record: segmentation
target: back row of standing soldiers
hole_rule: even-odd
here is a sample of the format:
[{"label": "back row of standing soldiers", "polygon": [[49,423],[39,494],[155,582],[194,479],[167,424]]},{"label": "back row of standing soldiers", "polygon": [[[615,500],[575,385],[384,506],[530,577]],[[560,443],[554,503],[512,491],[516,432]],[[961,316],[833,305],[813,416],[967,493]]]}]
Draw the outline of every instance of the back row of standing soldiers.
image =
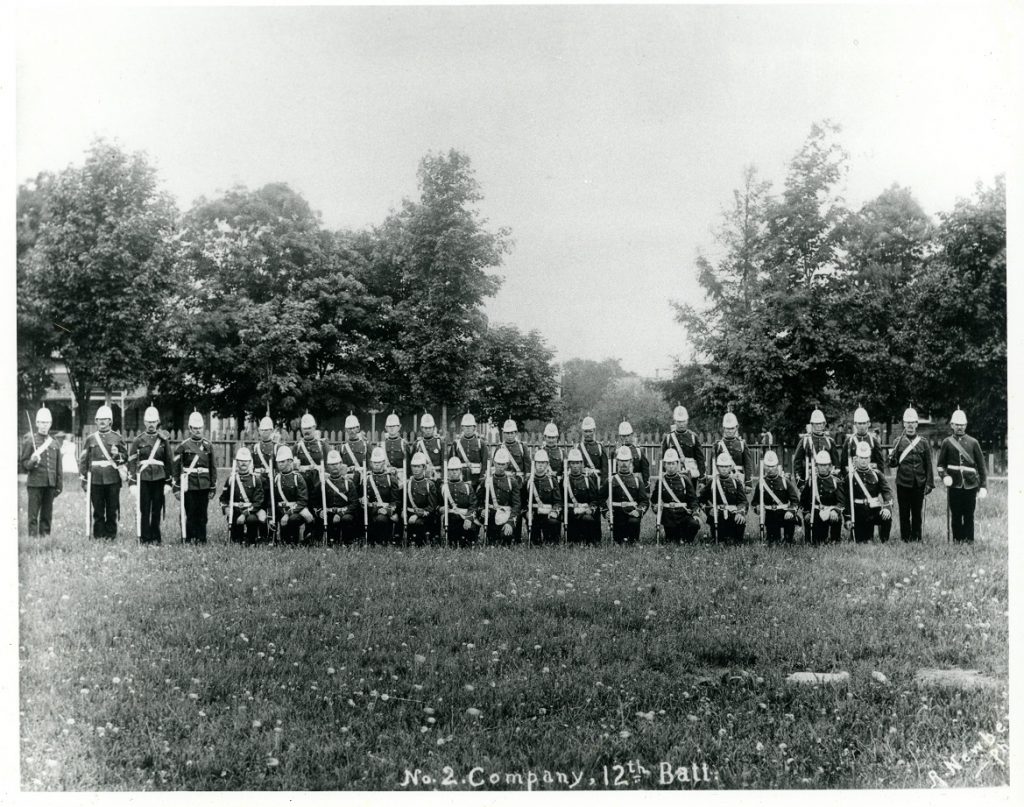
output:
[{"label": "back row of standing soldiers", "polygon": [[[452,544],[474,543],[485,526],[490,542],[517,543],[525,522],[532,542],[556,542],[563,530],[571,542],[598,543],[611,505],[612,538],[619,544],[638,541],[642,516],[653,508],[666,540],[689,542],[697,537],[703,512],[714,540],[742,541],[748,509],[764,510],[763,528],[766,541],[792,541],[798,518],[811,542],[839,541],[843,523],[852,524],[857,541],[870,541],[877,525],[882,542],[890,536],[893,499],[878,438],[870,433],[866,410],[857,408],[854,432],[839,445],[825,431],[825,416],[816,409],[794,455],[794,480],[784,473],[774,452],[768,450],[757,470],[732,412],[723,417],[723,435],[714,447],[715,473],[706,472],[703,449],[682,406],[674,410],[673,427],[663,440],[663,471],[651,481],[650,462],[635,444],[632,427],[625,422],[619,426],[620,446],[611,450],[596,439],[596,425],[590,416],[582,422],[582,440],[568,451],[560,445],[555,424],[545,427],[545,446],[532,455],[520,441],[515,421],[505,421],[502,443],[492,456],[470,413],[462,419],[462,434],[449,442],[440,437],[430,414],[423,416],[421,436],[411,443],[401,436],[397,415],[388,416],[385,439],[376,447],[366,440],[354,415],[346,420],[346,440],[335,450],[317,435],[315,418],[308,414],[300,420],[301,438],[291,447],[275,443],[270,417],[259,423],[259,440],[240,451],[219,498],[235,541],[266,540],[273,529],[284,542],[353,541],[366,538],[372,543],[437,541],[444,534]],[[159,542],[165,485],[182,500],[182,538],[188,542],[205,542],[208,505],[218,486],[212,444],[202,436],[203,420],[197,412],[189,417],[190,436],[172,450],[153,406],[144,415],[145,430],[127,450],[112,424],[108,406],[97,412],[97,430],[86,439],[80,458],[83,487],[89,486],[94,537],[116,537],[120,484],[127,481],[138,498],[142,542]],[[974,497],[985,494],[985,462],[977,441],[965,435],[966,415],[958,409],[950,420],[954,433],[942,443],[937,464],[950,494],[954,539],[973,541]],[[917,433],[917,412],[904,412],[904,431],[891,450],[888,464],[897,469],[895,481],[903,540],[920,540],[922,498],[933,488],[931,448]],[[23,464],[30,473],[30,533],[33,525],[32,464],[40,455],[34,434],[31,453],[23,448]]]}]

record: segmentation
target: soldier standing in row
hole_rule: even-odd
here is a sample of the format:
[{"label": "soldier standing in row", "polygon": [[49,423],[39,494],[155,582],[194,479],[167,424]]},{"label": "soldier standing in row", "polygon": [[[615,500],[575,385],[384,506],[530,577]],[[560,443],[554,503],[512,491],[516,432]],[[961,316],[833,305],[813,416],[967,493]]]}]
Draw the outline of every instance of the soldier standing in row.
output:
[{"label": "soldier standing in row", "polygon": [[174,449],[173,489],[177,495],[179,489],[184,490],[185,531],[183,539],[186,543],[207,543],[208,503],[216,493],[216,464],[211,443],[202,436],[204,424],[201,414],[194,410],[188,419],[189,436]]},{"label": "soldier standing in row", "polygon": [[289,544],[298,544],[301,526],[312,522],[314,518],[308,506],[308,491],[304,477],[293,468],[295,464],[292,450],[287,446],[281,445],[276,455],[275,494],[279,526],[279,536],[282,543]]},{"label": "soldier standing in row", "polygon": [[385,424],[385,437],[381,444],[385,452],[388,467],[399,479],[403,486],[407,475],[407,463],[411,454],[408,443],[400,434],[401,424],[399,417],[394,412],[387,417]]},{"label": "soldier standing in row", "polygon": [[870,466],[874,471],[883,468],[884,462],[879,439],[869,431],[870,421],[868,414],[863,407],[858,407],[853,416],[854,432],[846,437],[839,458],[839,469],[842,474],[846,474],[850,463],[857,455],[858,444],[865,443],[869,446]]},{"label": "soldier standing in row", "polygon": [[267,517],[263,505],[263,487],[261,481],[252,471],[253,458],[249,449],[243,446],[236,453],[234,467],[229,474],[220,497],[223,512],[226,516],[229,527],[229,540],[234,543],[254,544],[258,542],[262,529]]},{"label": "soldier standing in row", "polygon": [[805,533],[813,544],[828,543],[839,543],[842,537],[843,517],[847,497],[842,481],[833,474],[832,458],[828,451],[820,450],[815,458],[815,468],[810,479],[805,485],[801,495],[801,504],[807,516],[807,521],[810,525],[809,531]]},{"label": "soldier standing in row", "polygon": [[695,515],[697,508],[697,495],[693,480],[689,473],[680,473],[681,462],[678,452],[672,447],[665,451],[662,461],[662,474],[655,479],[654,492],[652,496],[652,505],[660,514],[660,527],[667,542],[678,544],[684,543],[689,544],[694,542],[701,526]]},{"label": "soldier standing in row", "polygon": [[128,452],[122,437],[111,428],[113,417],[111,408],[107,405],[101,405],[98,410],[95,419],[97,430],[86,437],[79,458],[79,466],[83,491],[91,484],[92,537],[113,540],[117,538],[117,525],[119,514],[119,499],[122,483],[127,480],[126,463]]},{"label": "soldier standing in row", "polygon": [[349,545],[359,540],[362,534],[361,480],[354,479],[353,474],[346,473],[340,452],[332,449],[327,454],[326,469],[327,542],[332,543],[342,543]]},{"label": "soldier standing in row", "polygon": [[159,411],[150,405],[144,412],[144,432],[135,438],[130,449],[128,460],[129,490],[137,486],[141,531],[140,541],[145,544],[162,542],[161,521],[165,505],[165,487],[173,484],[172,470],[173,456],[169,443],[170,436],[167,431],[159,429]]},{"label": "soldier standing in row", "polygon": [[836,444],[832,438],[825,432],[826,420],[823,412],[819,409],[814,409],[811,415],[809,431],[804,434],[799,441],[793,457],[793,469],[798,487],[802,490],[811,476],[817,455],[822,451],[826,451],[830,458],[830,465],[834,468],[838,466],[840,459]]},{"label": "soldier standing in row", "polygon": [[[855,541],[859,543],[870,542],[877,524],[880,542],[884,543],[889,539],[892,523],[892,491],[883,471],[874,467],[872,449],[868,441],[857,443],[852,474],[853,500],[847,507],[847,515],[853,514],[853,529]],[[848,484],[844,489],[849,499]]]},{"label": "soldier standing in row", "polygon": [[461,421],[462,434],[453,443],[449,451],[449,459],[457,456],[460,460],[463,480],[472,483],[475,488],[479,485],[481,478],[486,474],[489,458],[486,442],[477,433],[477,426],[474,415],[466,412]]},{"label": "soldier standing in row", "polygon": [[441,498],[436,483],[428,477],[429,460],[423,452],[415,452],[411,460],[411,478],[407,481],[405,494],[407,498],[408,520],[406,527],[407,540],[418,547],[432,541],[439,533],[438,515],[441,502]]},{"label": "soldier standing in row", "polygon": [[723,417],[722,425],[723,433],[714,449],[718,454],[729,453],[733,463],[733,470],[732,474],[742,486],[753,476],[752,469],[752,458],[749,448],[743,439],[738,433],[738,421],[734,413],[728,411]]},{"label": "soldier standing in row", "polygon": [[634,431],[631,425],[628,421],[623,421],[619,426],[618,430],[620,441],[620,446],[624,446],[630,451],[634,470],[639,473],[643,479],[645,487],[649,489],[650,483],[650,462],[644,453],[636,446]]},{"label": "soldier standing in row", "polygon": [[562,490],[556,476],[550,469],[548,454],[545,449],[539,449],[533,456],[533,470],[527,479],[527,499],[530,510],[531,527],[529,539],[532,544],[558,544],[560,536],[563,501]]},{"label": "soldier standing in row", "polygon": [[592,416],[586,416],[583,420],[581,426],[582,438],[578,446],[584,461],[584,469],[587,474],[596,475],[602,486],[608,474],[607,464],[609,459],[603,446],[596,438],[596,424]]},{"label": "soldier standing in row", "polygon": [[444,467],[446,447],[440,436],[436,434],[435,422],[431,414],[427,413],[422,416],[420,423],[421,433],[414,446],[414,450],[424,454],[428,460],[427,471],[427,477],[439,485],[444,477]]},{"label": "soldier standing in row", "polygon": [[547,454],[550,469],[556,476],[560,478],[564,475],[565,469],[565,453],[562,447],[558,446],[559,432],[557,427],[553,422],[546,425],[544,431],[544,448]]},{"label": "soldier standing in row", "polygon": [[705,509],[712,541],[734,544],[742,543],[744,535],[748,502],[741,477],[736,474],[734,457],[726,450],[718,455],[716,462],[716,473],[699,494],[698,500]]},{"label": "soldier standing in row", "polygon": [[487,541],[507,546],[517,542],[518,538],[516,527],[520,520],[522,505],[522,485],[515,475],[507,473],[511,458],[506,448],[501,445],[493,456],[493,470],[479,487],[477,493],[477,506],[483,513],[485,519]]},{"label": "soldier standing in row", "polygon": [[899,510],[901,538],[904,542],[922,540],[922,514],[924,498],[934,487],[934,479],[931,450],[927,441],[917,434],[918,416],[914,408],[908,408],[903,415],[904,432],[896,441],[889,455],[889,466],[897,469],[895,478],[896,494]]},{"label": "soldier standing in row", "polygon": [[263,501],[269,517],[259,524],[260,541],[266,541],[272,530],[276,535],[277,525],[273,520],[277,514],[276,501],[276,485],[271,484],[277,472],[275,456],[278,446],[273,440],[274,423],[268,415],[260,421],[258,428],[258,438],[253,444],[250,450],[253,460],[253,473],[259,479],[263,492]]},{"label": "soldier standing in row", "polygon": [[302,416],[300,423],[301,435],[293,450],[293,455],[298,465],[297,469],[303,476],[307,488],[308,506],[320,514],[307,524],[304,533],[304,542],[308,544],[318,544],[324,537],[323,510],[326,497],[326,486],[324,480],[326,474],[325,461],[328,449],[326,444],[317,434],[316,421],[313,415],[307,413]]},{"label": "soldier standing in row", "polygon": [[612,538],[618,544],[639,543],[641,519],[650,506],[650,499],[647,486],[643,482],[642,476],[633,470],[632,451],[626,446],[620,446],[616,453],[616,470],[608,481],[605,492],[609,499],[612,509]]},{"label": "soldier standing in row", "polygon": [[[669,432],[662,441],[663,456],[670,448],[675,450],[681,464],[682,472],[688,473],[695,482],[705,476],[705,463],[704,452],[696,433],[688,429],[688,413],[685,407],[677,406],[673,413],[673,423]],[[693,472],[696,465],[696,473]]]},{"label": "soldier standing in row", "polygon": [[473,483],[463,479],[463,464],[457,455],[448,459],[447,470],[447,485],[442,488],[442,495],[447,514],[447,539],[450,546],[463,547],[475,544],[479,536],[479,528],[475,520],[477,494]]},{"label": "soldier standing in row", "polygon": [[357,470],[357,483],[361,484],[361,474],[366,471],[368,454],[370,447],[362,432],[358,418],[352,413],[345,419],[345,441],[342,445],[341,452],[346,465]]},{"label": "soldier standing in row", "polygon": [[600,544],[602,512],[606,500],[601,489],[599,478],[596,473],[585,473],[583,454],[578,447],[574,447],[567,453],[567,477],[565,481],[568,487],[567,540],[571,543],[582,543],[595,546]]},{"label": "soldier standing in row", "polygon": [[944,439],[939,451],[937,465],[947,491],[947,503],[951,518],[952,537],[954,541],[974,543],[974,516],[977,497],[987,497],[987,479],[985,457],[977,440],[966,434],[967,417],[959,407],[953,414],[950,422],[953,434]]},{"label": "soldier standing in row", "polygon": [[764,454],[763,461],[764,474],[754,492],[754,509],[759,513],[765,528],[765,540],[767,544],[793,543],[799,505],[799,493],[792,479],[786,476],[774,451],[769,450]]},{"label": "soldier standing in row", "polygon": [[396,536],[396,529],[399,523],[402,500],[402,486],[397,479],[397,474],[387,469],[387,454],[384,448],[378,446],[372,449],[370,456],[370,467],[366,482],[366,495],[369,518],[369,529],[368,544],[381,545],[395,542],[400,535]]},{"label": "soldier standing in row", "polygon": [[22,444],[20,457],[22,469],[27,473],[28,513],[28,537],[45,537],[50,535],[51,529],[53,501],[63,490],[62,437],[49,435],[53,416],[45,406],[38,410],[35,420],[35,432],[27,434]]}]

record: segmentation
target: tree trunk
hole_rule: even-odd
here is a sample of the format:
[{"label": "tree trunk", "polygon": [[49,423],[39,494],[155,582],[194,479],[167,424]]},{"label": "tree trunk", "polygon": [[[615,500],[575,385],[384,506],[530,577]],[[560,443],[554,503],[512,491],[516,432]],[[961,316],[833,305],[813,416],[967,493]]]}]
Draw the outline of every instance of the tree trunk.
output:
[{"label": "tree trunk", "polygon": [[442,403],[441,412],[441,422],[444,435],[445,434],[449,433],[448,412],[446,403]]},{"label": "tree trunk", "polygon": [[91,388],[90,379],[83,374],[76,371],[65,362],[70,386],[75,399],[78,415],[77,431],[73,427],[78,437],[82,437],[86,420],[88,416],[89,399],[91,395]]}]

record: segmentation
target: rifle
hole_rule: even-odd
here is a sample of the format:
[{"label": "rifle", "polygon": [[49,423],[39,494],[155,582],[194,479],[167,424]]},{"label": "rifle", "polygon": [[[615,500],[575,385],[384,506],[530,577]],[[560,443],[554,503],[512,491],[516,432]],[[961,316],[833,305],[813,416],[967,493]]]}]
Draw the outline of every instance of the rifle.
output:
[{"label": "rifle", "polygon": [[484,536],[483,541],[485,546],[487,545],[490,520],[490,500],[489,500],[491,484],[491,474],[490,463],[485,471],[483,478],[485,491],[483,519],[484,521]]},{"label": "rifle", "polygon": [[528,489],[527,514],[526,518],[527,522],[527,543],[528,547],[532,546],[533,507],[533,500],[534,488],[533,484],[534,476],[534,472],[531,466],[531,470],[527,479]]},{"label": "rifle", "polygon": [[29,427],[29,432],[33,445],[33,454],[39,449],[36,444],[34,430],[29,412],[27,410],[25,413],[27,422]]},{"label": "rifle", "polygon": [[86,450],[85,455],[85,460],[87,465],[86,476],[86,520],[85,518],[86,530],[85,534],[87,538],[92,536],[91,490],[91,449],[88,445],[89,435],[87,435],[84,441]]},{"label": "rifle", "polygon": [[410,483],[407,470],[406,462],[406,458],[403,451],[403,461],[402,472],[403,476],[402,495],[402,524],[403,546],[407,546],[408,540],[408,492]]},{"label": "rifle", "polygon": [[318,471],[319,469],[322,505],[323,527],[323,541],[326,546],[327,542],[328,524],[328,519],[326,499],[326,476],[324,459],[325,455],[324,445],[320,445],[321,458]]},{"label": "rifle", "polygon": [[364,455],[364,462],[362,468],[363,505],[364,527],[364,547],[368,545],[368,485],[367,466]]},{"label": "rifle", "polygon": [[849,495],[850,511],[850,537],[851,541],[856,541],[856,506],[854,502],[854,481],[853,479],[854,469],[852,461],[848,456]]},{"label": "rifle", "polygon": [[712,501],[713,537],[716,544],[719,542],[718,517],[718,504],[717,499],[718,481],[716,476],[712,475],[711,483],[712,489]]},{"label": "rifle", "polygon": [[613,509],[613,460],[609,457],[608,490],[608,512],[609,534],[609,542],[613,541],[614,526]]},{"label": "rifle", "polygon": [[811,517],[810,522],[811,538],[813,543],[813,534],[815,527],[816,501],[818,497],[817,478],[817,466],[816,463],[812,465],[811,486]]},{"label": "rifle", "polygon": [[448,547],[449,510],[449,502],[451,499],[448,483],[447,475],[445,472],[442,477],[442,498],[443,502],[442,517],[442,529],[444,536],[444,547]]},{"label": "rifle", "polygon": [[233,461],[229,474],[229,499],[227,515],[228,531],[228,538],[230,543],[232,530],[235,524],[234,511],[234,499],[237,461]]},{"label": "rifle", "polygon": [[273,530],[275,541],[277,536],[276,507],[275,487],[274,483],[273,462],[273,458],[267,465],[269,485],[271,516],[271,525],[269,529]]},{"label": "rifle", "polygon": [[766,532],[766,513],[764,501],[764,461],[762,455],[759,465],[759,529],[760,539],[762,543],[767,543]]},{"label": "rifle", "polygon": [[664,459],[659,460],[658,487],[658,504],[656,518],[656,542],[659,546],[664,529],[662,525],[664,494]]}]

